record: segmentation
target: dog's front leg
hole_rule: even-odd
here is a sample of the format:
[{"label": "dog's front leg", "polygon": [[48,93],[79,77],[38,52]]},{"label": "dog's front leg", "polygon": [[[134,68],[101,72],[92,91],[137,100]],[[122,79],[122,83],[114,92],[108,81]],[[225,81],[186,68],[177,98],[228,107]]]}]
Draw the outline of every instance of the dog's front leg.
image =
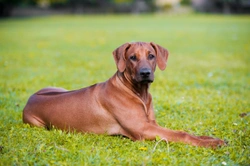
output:
[{"label": "dog's front leg", "polygon": [[150,140],[154,139],[158,136],[163,139],[170,142],[180,142],[188,144],[195,146],[210,147],[215,148],[219,146],[225,145],[224,141],[223,141],[219,139],[206,136],[194,136],[182,131],[177,131],[168,129],[155,125],[150,124],[146,124],[144,127],[143,132],[142,134],[144,139],[150,139]]}]

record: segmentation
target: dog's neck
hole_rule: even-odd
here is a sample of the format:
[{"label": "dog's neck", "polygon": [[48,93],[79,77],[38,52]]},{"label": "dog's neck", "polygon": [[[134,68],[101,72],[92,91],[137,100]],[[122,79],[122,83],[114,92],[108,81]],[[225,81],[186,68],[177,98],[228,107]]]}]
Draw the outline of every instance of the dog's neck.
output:
[{"label": "dog's neck", "polygon": [[117,72],[117,75],[118,77],[124,85],[140,98],[141,98],[141,100],[145,103],[147,103],[149,99],[149,95],[148,91],[150,86],[150,83],[141,83],[135,82],[135,81],[131,79],[132,78],[125,73],[127,72],[120,73],[122,72]]}]

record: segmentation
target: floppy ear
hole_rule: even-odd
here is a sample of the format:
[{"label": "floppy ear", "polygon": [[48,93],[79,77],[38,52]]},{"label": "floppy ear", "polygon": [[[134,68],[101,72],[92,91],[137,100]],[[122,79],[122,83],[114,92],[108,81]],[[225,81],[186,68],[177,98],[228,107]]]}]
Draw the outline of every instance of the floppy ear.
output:
[{"label": "floppy ear", "polygon": [[168,51],[164,48],[152,42],[150,42],[151,45],[154,49],[156,53],[156,59],[157,57],[156,61],[157,59],[157,64],[160,69],[160,70],[164,70],[166,67],[166,65],[168,57]]},{"label": "floppy ear", "polygon": [[116,63],[117,69],[120,71],[118,72],[123,72],[125,70],[126,66],[125,58],[125,54],[127,50],[130,46],[130,44],[128,43],[126,43],[122,45],[113,51],[113,56]]}]

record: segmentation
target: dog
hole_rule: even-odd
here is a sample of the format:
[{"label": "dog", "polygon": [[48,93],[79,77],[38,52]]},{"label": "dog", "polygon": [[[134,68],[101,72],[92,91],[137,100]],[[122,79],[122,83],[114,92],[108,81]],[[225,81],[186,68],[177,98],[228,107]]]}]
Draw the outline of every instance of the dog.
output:
[{"label": "dog", "polygon": [[66,89],[50,87],[42,89],[37,92],[30,97],[23,111],[23,122],[33,126],[44,127],[48,129],[52,127],[66,131],[75,131],[85,133],[90,133],[114,135],[121,135],[129,138],[133,140],[153,140],[159,137],[165,141],[180,142],[196,146],[216,148],[225,144],[223,140],[206,136],[195,136],[182,131],[177,131],[164,128],[158,125],[155,119],[151,94],[148,92],[150,85],[154,80],[154,73],[157,65],[161,71],[166,68],[167,59],[169,54],[167,50],[159,45],[152,42],[134,42],[132,43],[125,43],[113,51],[113,55],[117,68],[117,72],[109,79],[105,82],[100,83],[84,88],[78,90],[68,91]]}]

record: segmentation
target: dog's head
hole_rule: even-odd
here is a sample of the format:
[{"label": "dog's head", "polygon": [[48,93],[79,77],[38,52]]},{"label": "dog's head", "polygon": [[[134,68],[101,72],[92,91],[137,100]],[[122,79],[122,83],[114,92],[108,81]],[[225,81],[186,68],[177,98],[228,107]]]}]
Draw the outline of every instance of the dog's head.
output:
[{"label": "dog's head", "polygon": [[139,83],[149,83],[153,82],[154,78],[154,72],[157,64],[162,71],[166,68],[166,64],[168,57],[168,51],[164,48],[158,45],[151,42],[152,43],[140,42],[136,42],[132,43],[126,43],[122,45],[112,52],[119,72],[126,72],[127,75],[131,77],[130,79]]}]

